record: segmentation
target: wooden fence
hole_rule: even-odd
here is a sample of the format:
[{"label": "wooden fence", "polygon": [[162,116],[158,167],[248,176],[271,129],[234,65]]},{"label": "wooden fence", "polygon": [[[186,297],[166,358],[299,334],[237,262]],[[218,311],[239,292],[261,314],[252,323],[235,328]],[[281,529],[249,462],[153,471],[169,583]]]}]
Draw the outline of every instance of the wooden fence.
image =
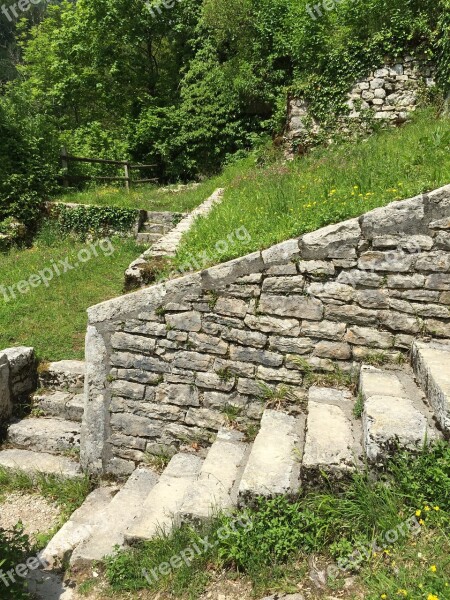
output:
[{"label": "wooden fence", "polygon": [[[127,190],[130,190],[131,185],[136,184],[140,184],[153,182],[157,182],[158,178],[140,179],[131,179],[131,171],[136,170],[155,168],[157,165],[134,165],[127,161],[120,161],[104,159],[95,159],[72,156],[68,154],[67,150],[64,146],[61,151],[61,158],[62,166],[64,171],[63,176],[63,183],[64,187],[69,187],[71,181],[89,180],[110,181],[123,181]],[[124,177],[114,176],[93,176],[69,175],[69,162],[76,162],[96,164],[114,165],[124,167]]]}]

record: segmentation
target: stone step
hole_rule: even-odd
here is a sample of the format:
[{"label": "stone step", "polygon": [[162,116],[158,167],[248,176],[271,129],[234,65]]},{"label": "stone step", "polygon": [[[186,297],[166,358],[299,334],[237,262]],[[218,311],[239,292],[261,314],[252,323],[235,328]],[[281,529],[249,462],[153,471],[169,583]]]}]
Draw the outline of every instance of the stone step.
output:
[{"label": "stone step", "polygon": [[238,497],[238,489],[250,448],[249,444],[243,443],[244,435],[236,431],[223,429],[219,431],[216,440],[210,449],[202,467],[198,480],[191,485],[185,496],[180,510],[178,514],[180,520],[189,522],[198,523],[209,518],[220,511],[225,511],[236,506]]},{"label": "stone step", "polygon": [[360,389],[364,399],[363,420],[363,435],[364,447],[368,460],[375,463],[380,463],[400,449],[417,450],[423,447],[426,442],[430,442],[440,437],[434,425],[431,411],[427,405],[423,394],[407,371],[383,370],[368,366],[363,366],[361,370]]},{"label": "stone step", "polygon": [[31,475],[40,473],[48,475],[55,475],[67,478],[75,478],[82,476],[80,465],[76,462],[68,458],[42,452],[34,452],[29,450],[15,449],[7,449],[0,452],[0,467],[24,472]]},{"label": "stone step", "polygon": [[147,217],[146,221],[157,224],[162,224],[166,225],[167,224],[172,225],[174,218],[175,217],[180,215],[181,217],[185,215],[183,214],[168,212],[157,212],[147,211]]},{"label": "stone step", "polygon": [[435,413],[437,419],[444,432],[448,435],[450,434],[450,340],[427,342],[415,341],[412,348],[412,362],[415,374],[420,385],[427,395],[429,401]]},{"label": "stone step", "polygon": [[84,386],[85,370],[85,365],[84,361],[70,360],[61,361],[44,364],[39,366],[39,383],[41,388],[50,389],[55,389],[63,391],[75,391],[82,390]]},{"label": "stone step", "polygon": [[300,468],[304,446],[305,416],[294,417],[284,413],[273,410],[265,410],[261,422],[261,428],[255,440],[239,486],[239,503],[244,504],[253,500],[259,496],[272,497],[278,495],[296,495],[300,488]]},{"label": "stone step", "polygon": [[112,554],[116,546],[123,548],[125,541],[125,533],[136,516],[141,514],[145,501],[156,484],[159,478],[157,474],[149,469],[139,468],[134,471],[123,488],[119,492],[100,516],[89,538],[79,545],[72,555],[71,566],[76,569],[81,569],[95,562],[101,562],[107,556]]},{"label": "stone step", "polygon": [[41,393],[37,392],[33,397],[33,409],[42,411],[45,415],[69,420],[70,421],[81,422],[84,410],[84,394],[74,394],[69,392],[53,391]]},{"label": "stone step", "polygon": [[125,534],[126,542],[132,543],[143,540],[149,540],[161,532],[169,533],[172,528],[176,516],[179,512],[185,495],[190,486],[197,480],[203,464],[203,460],[192,454],[179,453],[173,457],[158,482],[152,490],[143,504],[140,515],[136,517]]},{"label": "stone step", "polygon": [[159,240],[162,237],[161,234],[155,233],[138,233],[136,237],[136,240],[138,244],[152,244]]},{"label": "stone step", "polygon": [[349,474],[362,464],[363,449],[362,444],[362,429],[360,421],[353,417],[352,412],[355,400],[350,392],[346,390],[315,387],[309,389],[308,402],[308,410],[305,445],[302,467],[302,482],[315,483],[320,479],[321,472],[339,479]]},{"label": "stone step", "polygon": [[12,424],[8,427],[8,442],[18,448],[27,449],[37,452],[44,452],[52,454],[58,454],[73,450],[77,450],[80,446],[80,424],[70,421],[54,418],[28,418]]},{"label": "stone step", "polygon": [[48,564],[50,568],[60,567],[63,563],[67,564],[75,548],[86,540],[91,536],[97,525],[102,519],[110,504],[118,490],[115,486],[99,487],[90,494],[80,508],[75,511],[70,518],[51,540],[42,552],[42,557]]},{"label": "stone step", "polygon": [[171,230],[171,225],[165,224],[156,223],[147,221],[147,222],[143,223],[140,229],[139,233],[153,233],[162,235],[166,233]]}]

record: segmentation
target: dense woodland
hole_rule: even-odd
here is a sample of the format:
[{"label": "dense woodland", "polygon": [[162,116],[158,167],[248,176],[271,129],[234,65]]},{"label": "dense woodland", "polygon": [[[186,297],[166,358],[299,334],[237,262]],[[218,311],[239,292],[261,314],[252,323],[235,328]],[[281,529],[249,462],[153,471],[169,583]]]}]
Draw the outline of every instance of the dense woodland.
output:
[{"label": "dense woodland", "polygon": [[282,131],[285,118],[287,94],[302,93],[312,104],[312,110],[324,122],[344,109],[345,92],[358,75],[383,63],[385,57],[417,52],[436,59],[441,90],[450,88],[450,0],[342,0],[320,18],[312,19],[307,9],[307,0],[179,0],[169,9],[155,1],[131,0],[66,0],[35,5],[17,21],[11,23],[0,13],[0,221],[13,214],[31,223],[41,198],[56,191],[60,166],[58,158],[61,145],[66,145],[72,154],[157,163],[157,175],[161,181],[187,181],[212,174],[247,151]]}]

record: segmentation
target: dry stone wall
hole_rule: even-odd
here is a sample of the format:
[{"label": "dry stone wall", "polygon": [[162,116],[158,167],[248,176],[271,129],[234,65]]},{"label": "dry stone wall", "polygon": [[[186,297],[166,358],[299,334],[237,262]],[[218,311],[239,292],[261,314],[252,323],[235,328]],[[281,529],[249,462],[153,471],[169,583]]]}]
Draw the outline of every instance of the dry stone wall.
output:
[{"label": "dry stone wall", "polygon": [[[424,58],[417,58],[410,56],[406,56],[371,72],[365,77],[359,80],[348,94],[346,103],[349,111],[348,115],[341,123],[343,127],[350,121],[360,121],[366,116],[371,114],[374,119],[396,125],[403,123],[407,120],[409,115],[417,108],[422,90],[435,86],[435,67],[432,61]],[[303,98],[290,98],[288,105],[288,120],[286,137],[292,144],[306,142],[318,134],[321,126],[310,116],[308,105]]]},{"label": "dry stone wall", "polygon": [[33,348],[25,347],[15,347],[0,351],[0,424],[8,419],[12,415],[14,404],[22,401],[27,398],[32,392],[36,390],[37,382],[37,362]]},{"label": "dry stone wall", "polygon": [[450,185],[433,192],[377,209],[355,219],[340,223],[224,264],[91,307],[86,344],[86,402],[82,436],[82,464],[92,471],[129,474],[147,451],[153,453],[193,441],[206,443],[230,415],[243,426],[259,420],[263,410],[262,389],[269,390],[283,383],[301,391],[306,372],[351,371],[372,352],[394,355],[409,351],[414,338],[421,336],[450,338]]}]

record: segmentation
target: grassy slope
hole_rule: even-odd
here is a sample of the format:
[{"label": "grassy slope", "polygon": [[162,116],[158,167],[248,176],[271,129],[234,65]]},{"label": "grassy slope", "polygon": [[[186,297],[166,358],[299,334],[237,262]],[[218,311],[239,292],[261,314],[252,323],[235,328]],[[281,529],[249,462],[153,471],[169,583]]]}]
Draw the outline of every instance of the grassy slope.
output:
[{"label": "grassy slope", "polygon": [[[113,238],[114,253],[110,257],[99,251],[99,256],[53,279],[48,287],[40,286],[23,295],[18,295],[16,300],[6,302],[3,293],[0,293],[0,348],[18,345],[27,345],[35,347],[39,357],[46,360],[79,359],[84,358],[84,340],[87,322],[86,309],[90,306],[121,294],[123,287],[123,273],[126,268],[140,253],[143,249],[135,245],[134,240]],[[51,239],[38,238],[33,248],[22,250],[11,250],[8,254],[0,256],[1,272],[0,285],[10,286],[35,274],[52,263],[69,257],[71,265],[77,262],[77,252],[88,245],[72,239],[55,240],[51,235]]]},{"label": "grassy slope", "polygon": [[210,179],[195,187],[183,189],[177,192],[173,191],[178,186],[171,186],[163,191],[159,188],[154,186],[143,186],[133,189],[128,194],[123,188],[101,187],[86,191],[69,193],[56,198],[55,201],[123,208],[134,208],[157,211],[189,212],[204,201],[214,190],[218,185],[218,179]]},{"label": "grassy slope", "polygon": [[407,198],[450,182],[450,118],[437,119],[430,110],[416,116],[415,122],[400,129],[385,132],[358,143],[348,143],[325,149],[321,148],[287,165],[276,164],[264,170],[255,168],[243,170],[240,177],[235,175],[227,189],[224,202],[207,217],[200,220],[195,227],[184,239],[177,261],[179,265],[189,262],[189,254],[198,255],[206,250],[211,255],[216,242],[227,239],[228,234],[243,226],[247,228],[250,238],[229,245],[228,251],[222,255],[221,260],[230,259],[345,219],[360,215],[369,210],[386,204],[394,200]]}]

